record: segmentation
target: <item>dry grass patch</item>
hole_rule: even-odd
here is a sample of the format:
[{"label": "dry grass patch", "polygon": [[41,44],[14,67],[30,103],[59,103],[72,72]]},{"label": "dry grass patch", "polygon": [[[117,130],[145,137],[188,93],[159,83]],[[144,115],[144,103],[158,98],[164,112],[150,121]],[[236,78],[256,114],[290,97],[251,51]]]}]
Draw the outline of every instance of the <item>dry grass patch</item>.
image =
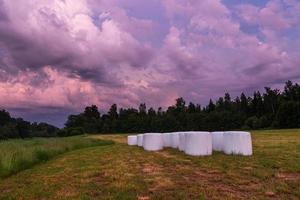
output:
[{"label": "dry grass patch", "polygon": [[297,182],[300,181],[300,173],[288,173],[280,172],[276,174],[275,177],[279,179],[281,179],[287,181],[293,181]]},{"label": "dry grass patch", "polygon": [[90,135],[91,139],[92,138],[103,140],[109,140],[119,143],[127,144],[127,136],[129,135],[125,134],[120,135],[110,134],[100,134],[98,135]]}]

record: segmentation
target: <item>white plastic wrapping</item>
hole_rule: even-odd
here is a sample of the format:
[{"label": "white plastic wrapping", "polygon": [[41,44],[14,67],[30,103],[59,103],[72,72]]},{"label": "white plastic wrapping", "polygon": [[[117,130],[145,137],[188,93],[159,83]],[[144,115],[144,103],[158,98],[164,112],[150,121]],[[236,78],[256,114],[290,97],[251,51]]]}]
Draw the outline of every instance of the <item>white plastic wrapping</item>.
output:
[{"label": "white plastic wrapping", "polygon": [[179,132],[172,132],[171,135],[171,147],[174,148],[178,148],[179,146]]},{"label": "white plastic wrapping", "polygon": [[223,142],[224,144],[223,136],[224,132],[213,132],[211,133],[212,135],[212,146],[214,151],[223,151]]},{"label": "white plastic wrapping", "polygon": [[212,153],[212,135],[208,132],[186,132],[185,135],[185,150],[184,150],[186,154],[194,156],[202,156],[211,155]]},{"label": "white plastic wrapping", "polygon": [[163,149],[163,137],[161,133],[145,133],[143,136],[143,146],[146,151],[157,151]]},{"label": "white plastic wrapping", "polygon": [[163,133],[162,135],[163,139],[164,147],[171,147],[172,142],[171,139],[171,133]]},{"label": "white plastic wrapping", "polygon": [[137,137],[137,145],[141,147],[143,146],[143,134],[138,134]]},{"label": "white plastic wrapping", "polygon": [[137,145],[137,136],[128,136],[127,139],[128,145],[134,146],[132,145]]},{"label": "white plastic wrapping", "polygon": [[184,151],[185,149],[185,132],[180,132],[179,135],[179,146],[178,147],[180,151]]},{"label": "white plastic wrapping", "polygon": [[251,135],[249,132],[235,131],[231,131],[227,132],[224,132],[224,136],[223,134],[224,139],[224,143],[223,150],[225,154],[236,154],[243,155],[247,156],[252,155],[252,142]]}]

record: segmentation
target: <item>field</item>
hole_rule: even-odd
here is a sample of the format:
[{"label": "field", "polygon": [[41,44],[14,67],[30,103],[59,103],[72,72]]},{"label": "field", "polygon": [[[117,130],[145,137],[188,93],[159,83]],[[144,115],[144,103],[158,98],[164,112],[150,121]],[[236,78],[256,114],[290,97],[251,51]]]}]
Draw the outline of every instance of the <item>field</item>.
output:
[{"label": "field", "polygon": [[44,162],[59,154],[61,154],[73,150],[88,147],[96,146],[100,145],[111,144],[112,142],[96,140],[82,136],[75,136],[77,137],[61,138],[38,138],[23,140],[19,139],[4,141],[0,141],[0,179],[16,173],[25,169],[32,167],[32,166],[41,162]]},{"label": "field", "polygon": [[[232,156],[214,152],[213,156],[207,157],[191,157],[173,149],[168,149],[158,152],[146,152],[140,148],[126,145],[126,135],[91,135],[90,138],[105,140],[114,140],[116,143],[107,143],[107,145],[79,149],[55,156],[47,161],[0,180],[0,199],[141,199],[234,199],[300,199],[300,130],[274,130],[272,131],[252,131],[254,150],[254,155],[250,157]],[[3,149],[2,144],[0,144],[1,152]]]}]

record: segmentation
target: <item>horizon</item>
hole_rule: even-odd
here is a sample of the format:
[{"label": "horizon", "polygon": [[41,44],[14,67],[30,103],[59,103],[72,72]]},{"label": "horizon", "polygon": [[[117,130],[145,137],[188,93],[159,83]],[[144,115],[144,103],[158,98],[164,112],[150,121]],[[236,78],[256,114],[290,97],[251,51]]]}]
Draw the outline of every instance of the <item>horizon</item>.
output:
[{"label": "horizon", "polygon": [[144,102],[148,107],[165,108],[174,104],[176,98],[183,97],[186,101],[206,105],[210,98],[214,100],[228,92],[233,98],[243,92],[249,97],[255,91],[262,91],[265,86],[282,89],[287,80],[300,83],[300,2],[295,0],[232,1],[226,0],[206,0],[202,1],[158,0],[149,1],[133,0],[124,2],[120,0],[107,1],[85,0],[72,1],[68,0],[57,0],[41,2],[36,0],[29,0],[25,2],[15,2],[8,0],[0,0],[0,105],[14,116],[23,118],[30,121],[45,122],[62,127],[70,114],[80,113],[86,106],[97,105],[102,114],[114,103],[121,107],[135,107]]},{"label": "horizon", "polygon": [[[141,104],[145,104],[146,106],[146,111],[148,114],[149,108],[153,108],[157,113],[159,108],[162,108],[162,111],[166,113],[169,108],[170,107],[175,106],[177,99],[181,98],[185,101],[185,105],[187,108],[191,102],[194,106],[200,105],[201,110],[207,109],[209,105],[210,100],[212,100],[213,104],[217,105],[220,98],[224,99],[226,94],[215,99],[209,99],[205,105],[195,102],[187,101],[182,97],[178,97],[176,100],[175,98],[173,104],[169,105],[165,107],[156,106],[152,106],[148,107],[147,104],[146,104],[142,102],[136,105],[135,105],[128,107],[120,107],[120,106],[116,104],[117,106],[117,113],[120,113],[120,109],[129,109],[133,108],[138,110]],[[44,121],[43,117],[39,118],[40,119],[36,121],[29,119],[24,118],[22,119],[27,120],[31,123],[45,123],[45,122],[51,125],[53,125],[59,128],[64,128],[69,116],[72,115],[78,115],[84,112],[84,109],[91,106],[95,106],[93,105],[86,105],[81,111],[75,112],[70,112],[64,119],[64,116],[61,116],[61,118],[57,118],[55,115],[52,119],[53,121],[51,122],[51,117],[49,120],[49,115],[47,115]],[[258,92],[263,96],[260,96],[264,99],[265,90],[264,92],[258,90],[256,91],[251,92],[253,93],[246,94],[242,92],[238,95],[234,97],[229,93],[228,93],[231,99],[231,102],[236,102],[236,98],[237,98],[241,99],[241,95],[243,94],[248,98],[250,97],[252,100],[254,93]],[[95,105],[97,108],[101,117],[108,114],[109,110],[111,107],[106,110],[101,109],[101,106],[97,105]],[[280,94],[284,94],[283,86],[279,89],[280,88],[269,88],[273,90],[278,90]],[[8,110],[4,108],[0,107],[0,110],[4,110],[10,113],[13,113]],[[11,114],[11,117],[16,118],[21,117],[16,115],[12,114]],[[290,82],[293,84],[298,85],[300,84],[296,83]],[[115,104],[111,104],[112,107]],[[287,82],[284,84],[287,84],[288,80]],[[267,88],[266,86],[264,89]]]}]

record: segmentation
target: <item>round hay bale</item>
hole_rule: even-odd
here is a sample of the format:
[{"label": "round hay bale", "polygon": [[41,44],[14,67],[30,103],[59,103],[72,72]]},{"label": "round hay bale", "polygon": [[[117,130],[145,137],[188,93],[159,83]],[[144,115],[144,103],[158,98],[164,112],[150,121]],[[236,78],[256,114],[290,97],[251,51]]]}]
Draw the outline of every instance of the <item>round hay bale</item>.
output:
[{"label": "round hay bale", "polygon": [[163,139],[164,147],[171,147],[171,142],[172,144],[171,139],[171,133],[163,133],[162,135]]},{"label": "round hay bale", "polygon": [[185,150],[184,150],[187,155],[198,156],[204,156],[211,155],[212,153],[212,137],[210,133],[208,132],[189,132],[185,133]]},{"label": "round hay bale", "polygon": [[163,149],[163,138],[161,133],[147,133],[143,135],[143,144],[144,150],[149,151],[157,151]]},{"label": "round hay bale", "polygon": [[133,136],[128,136],[127,139],[128,145],[133,146],[133,145],[137,145],[137,136],[135,135]]},{"label": "round hay bale", "polygon": [[171,134],[171,147],[174,148],[178,148],[179,146],[179,132],[174,132],[172,133]]},{"label": "round hay bale", "polygon": [[223,136],[224,132],[214,132],[210,133],[212,134],[212,147],[214,151],[223,151],[223,145],[224,141],[223,140]]},{"label": "round hay bale", "polygon": [[224,132],[224,136],[223,134],[224,139],[224,143],[223,150],[225,154],[235,154],[247,156],[252,155],[252,142],[251,135],[249,132],[237,131],[227,131],[229,132]]},{"label": "round hay bale", "polygon": [[137,145],[140,147],[144,146],[143,145],[143,134],[138,134],[137,137]]},{"label": "round hay bale", "polygon": [[178,147],[180,151],[184,151],[185,149],[185,132],[180,132],[179,135],[179,146]]}]

